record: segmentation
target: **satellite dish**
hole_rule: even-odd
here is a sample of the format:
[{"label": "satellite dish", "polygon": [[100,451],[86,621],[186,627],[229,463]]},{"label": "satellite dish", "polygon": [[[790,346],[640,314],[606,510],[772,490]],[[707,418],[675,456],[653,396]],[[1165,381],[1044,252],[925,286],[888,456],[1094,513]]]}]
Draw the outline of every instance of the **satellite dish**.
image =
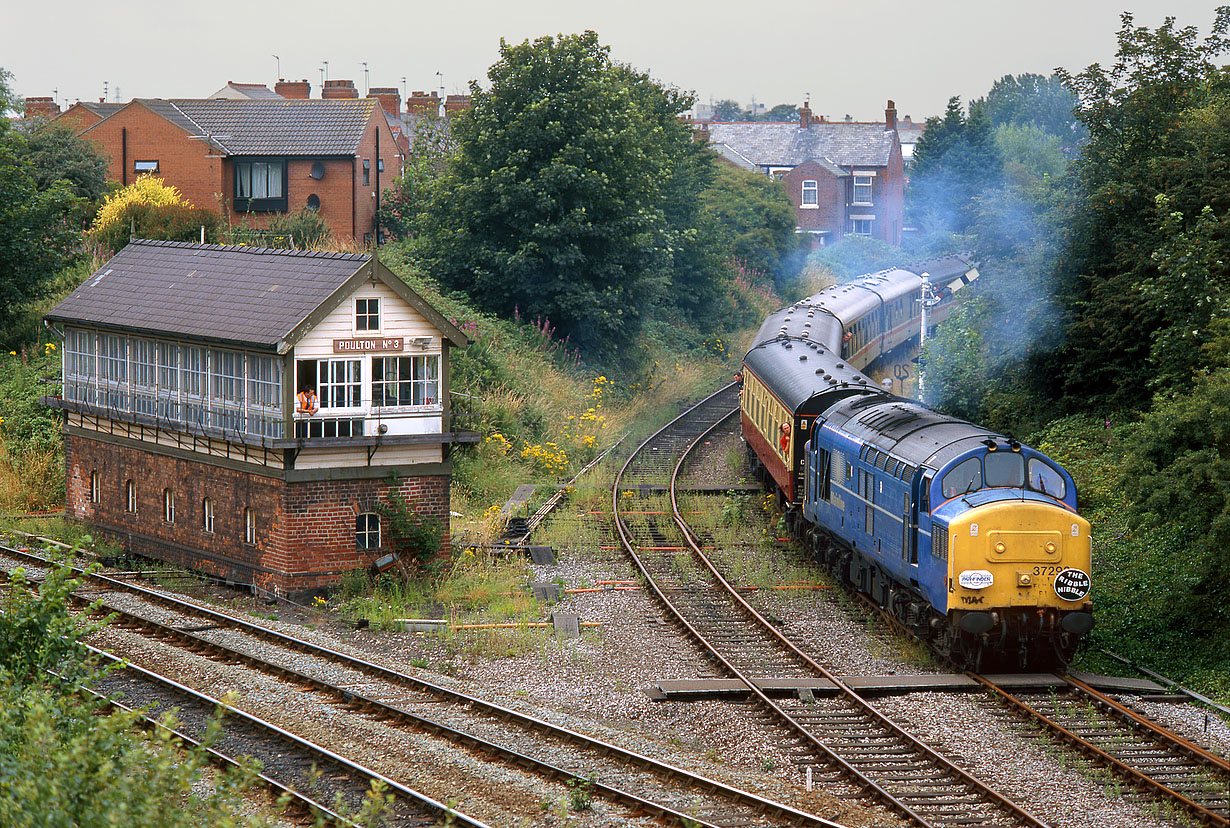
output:
[{"label": "satellite dish", "polygon": [[308,196],[306,203],[307,208],[314,210],[318,210],[320,206],[320,197],[314,193]]},{"label": "satellite dish", "polygon": [[317,160],[312,163],[310,173],[310,177],[317,180],[323,179],[325,172],[325,167],[322,161]]}]

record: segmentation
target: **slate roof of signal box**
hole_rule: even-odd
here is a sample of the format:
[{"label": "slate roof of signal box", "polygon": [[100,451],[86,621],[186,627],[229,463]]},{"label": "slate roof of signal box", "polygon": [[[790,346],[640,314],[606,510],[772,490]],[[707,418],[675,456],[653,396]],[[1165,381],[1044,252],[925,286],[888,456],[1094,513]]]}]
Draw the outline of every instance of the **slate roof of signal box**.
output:
[{"label": "slate roof of signal box", "polygon": [[365,255],[298,251],[143,240],[133,240],[46,315],[49,321],[85,323],[136,332],[273,347],[372,259]]}]

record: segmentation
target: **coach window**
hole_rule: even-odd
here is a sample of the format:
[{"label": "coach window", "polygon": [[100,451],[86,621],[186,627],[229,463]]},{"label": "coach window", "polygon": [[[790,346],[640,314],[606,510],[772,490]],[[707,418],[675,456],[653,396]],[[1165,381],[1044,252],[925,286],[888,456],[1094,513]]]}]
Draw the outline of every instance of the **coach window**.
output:
[{"label": "coach window", "polygon": [[379,516],[375,513],[370,512],[356,515],[356,546],[360,549],[378,549],[380,545],[380,531]]},{"label": "coach window", "polygon": [[1031,458],[1028,463],[1028,482],[1029,488],[1058,499],[1063,499],[1066,495],[1066,484],[1062,476],[1048,464],[1037,458]]},{"label": "coach window", "polygon": [[215,524],[214,517],[214,505],[211,498],[204,498],[202,506],[203,530],[208,533],[214,533],[214,528]]},{"label": "coach window", "polygon": [[135,481],[129,479],[126,483],[125,489],[126,501],[126,511],[134,514],[137,510],[137,494]]},{"label": "coach window", "polygon": [[175,504],[174,493],[169,489],[165,489],[163,494],[164,498],[164,521],[169,524],[174,523],[175,517]]}]

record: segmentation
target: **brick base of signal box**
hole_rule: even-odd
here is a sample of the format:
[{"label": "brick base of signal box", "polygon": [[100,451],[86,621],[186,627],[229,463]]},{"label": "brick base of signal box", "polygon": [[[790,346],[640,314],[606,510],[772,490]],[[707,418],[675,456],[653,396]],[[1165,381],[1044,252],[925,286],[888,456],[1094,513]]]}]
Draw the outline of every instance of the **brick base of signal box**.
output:
[{"label": "brick base of signal box", "polygon": [[[349,571],[369,567],[389,550],[359,549],[356,544],[356,516],[376,510],[375,504],[396,488],[416,513],[438,520],[445,529],[441,549],[448,549],[449,479],[448,473],[399,478],[396,487],[387,478],[288,482],[283,477],[167,455],[120,442],[103,441],[72,433],[65,437],[67,513],[121,543],[132,553],[177,564],[237,583],[284,595],[301,594],[336,584]],[[245,540],[245,509],[251,509],[255,518],[255,544]],[[204,500],[209,497],[214,507],[213,532],[205,530]],[[174,505],[172,520],[166,520],[165,492],[172,492]],[[135,484],[136,511],[129,509],[128,482]],[[381,538],[388,540],[387,520],[381,519]],[[97,497],[92,492],[92,477],[97,474]]]}]

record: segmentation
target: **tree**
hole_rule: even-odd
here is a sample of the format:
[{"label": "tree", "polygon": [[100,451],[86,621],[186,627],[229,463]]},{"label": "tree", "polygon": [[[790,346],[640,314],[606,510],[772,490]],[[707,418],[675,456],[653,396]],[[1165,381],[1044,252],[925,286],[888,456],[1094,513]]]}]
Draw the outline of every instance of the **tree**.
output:
[{"label": "tree", "polygon": [[1002,173],[1002,164],[996,147],[991,123],[983,108],[972,108],[967,118],[957,96],[949,100],[944,117],[928,119],[926,129],[917,143],[911,164],[910,192],[907,203],[919,226],[930,232],[963,232],[973,220],[974,199],[989,187],[998,183]]},{"label": "tree", "polygon": [[165,184],[162,179],[150,176],[140,176],[131,184],[113,193],[105,199],[98,212],[90,232],[94,239],[107,248],[116,251],[125,246],[131,237],[180,241],[198,240],[203,226],[207,240],[216,240],[221,226],[221,218],[211,211],[196,207],[182,197],[177,188]]},{"label": "tree", "polygon": [[798,120],[799,117],[797,107],[792,104],[778,104],[770,109],[762,116],[761,120],[772,122],[792,122]]},{"label": "tree", "polygon": [[722,99],[713,104],[713,119],[716,121],[739,121],[746,120],[747,114],[743,108],[737,101],[730,99]]},{"label": "tree", "polygon": [[108,191],[107,171],[109,163],[92,142],[81,139],[71,128],[62,124],[48,123],[31,130],[26,137],[28,157],[33,169],[35,184],[41,190],[47,190],[55,180],[69,180],[76,195],[94,203]]},{"label": "tree", "polygon": [[[1108,69],[1094,63],[1079,74],[1059,72],[1080,98],[1077,116],[1090,134],[1075,166],[1071,200],[1064,207],[1068,229],[1059,282],[1067,287],[1060,297],[1069,319],[1066,344],[1051,362],[1050,371],[1069,407],[1086,406],[1091,400],[1113,407],[1144,408],[1151,400],[1156,369],[1149,356],[1154,332],[1168,324],[1157,303],[1148,301],[1142,289],[1159,275],[1154,253],[1199,219],[1207,205],[1218,216],[1230,208],[1227,154],[1230,150],[1230,81],[1214,60],[1230,47],[1225,35],[1230,24],[1230,5],[1217,9],[1211,34],[1202,41],[1195,27],[1178,28],[1173,17],[1156,30],[1134,26],[1131,14],[1124,14],[1115,63]],[[1168,197],[1167,210],[1156,210],[1157,195]],[[1168,222],[1174,212],[1184,217],[1178,226]]]},{"label": "tree", "polygon": [[452,132],[450,119],[427,114],[416,123],[413,139],[399,175],[392,186],[383,196],[380,211],[380,222],[385,231],[398,238],[411,238],[416,225],[429,205],[431,189],[441,177],[447,174],[450,160],[457,154],[457,143]]},{"label": "tree", "polygon": [[516,311],[548,318],[558,331],[584,346],[621,348],[634,338],[649,313],[660,304],[688,307],[695,296],[712,296],[720,275],[705,267],[698,273],[687,254],[705,252],[695,221],[698,193],[713,169],[705,150],[678,116],[691,106],[691,99],[611,60],[594,32],[509,44],[501,41],[500,60],[489,69],[490,90],[471,84],[472,108],[452,121],[458,150],[445,175],[429,188],[429,206],[416,226],[420,264],[446,287],[463,290],[485,307],[510,316]]},{"label": "tree", "polygon": [[749,267],[771,275],[782,275],[790,257],[798,248],[795,216],[790,198],[780,182],[765,176],[738,169],[727,164],[719,164],[714,181],[700,193],[702,211],[716,222],[718,231],[731,258],[741,261]]},{"label": "tree", "polygon": [[986,97],[971,103],[971,108],[984,108],[992,126],[1033,127],[1059,139],[1064,152],[1069,157],[1073,157],[1086,136],[1085,130],[1073,114],[1079,101],[1060,74],[1045,76],[1027,73],[1017,76],[1007,75],[995,82]]}]

